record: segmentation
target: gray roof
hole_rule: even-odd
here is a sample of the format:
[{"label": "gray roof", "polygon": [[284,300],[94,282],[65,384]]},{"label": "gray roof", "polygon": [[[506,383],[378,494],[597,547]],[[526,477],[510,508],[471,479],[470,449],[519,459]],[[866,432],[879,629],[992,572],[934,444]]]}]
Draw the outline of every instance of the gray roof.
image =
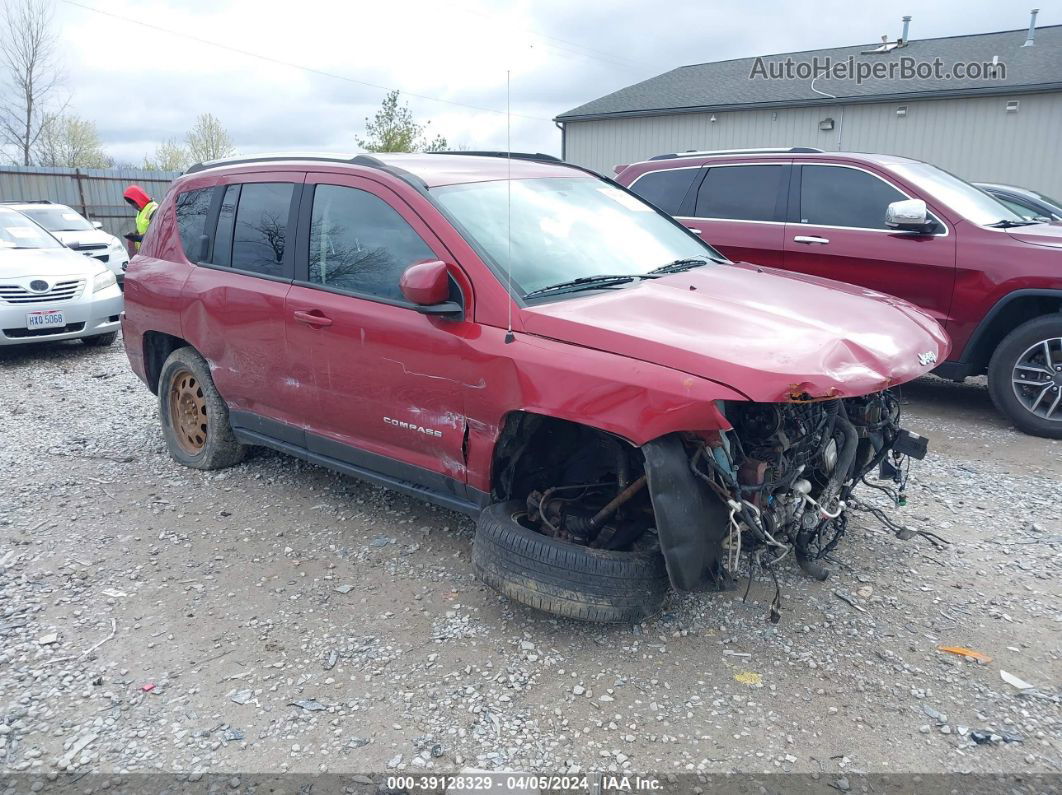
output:
[{"label": "gray roof", "polygon": [[938,57],[945,72],[958,62],[991,63],[995,55],[1006,68],[1004,79],[948,79],[934,76],[906,79],[898,77],[869,78],[860,83],[854,78],[839,79],[826,76],[815,79],[815,88],[834,97],[826,97],[812,90],[810,78],[776,79],[750,78],[757,57],[683,66],[592,101],[556,116],[559,121],[622,116],[657,115],[680,112],[729,110],[859,102],[1062,90],[1062,25],[1037,27],[1034,47],[1023,47],[1028,29],[920,40],[916,39],[887,53],[869,53],[881,43],[762,56],[762,65],[769,70],[771,64],[784,64],[788,57],[795,63],[829,59],[835,64],[853,58],[857,68],[860,63],[898,62],[904,57],[920,62],[931,62]]}]

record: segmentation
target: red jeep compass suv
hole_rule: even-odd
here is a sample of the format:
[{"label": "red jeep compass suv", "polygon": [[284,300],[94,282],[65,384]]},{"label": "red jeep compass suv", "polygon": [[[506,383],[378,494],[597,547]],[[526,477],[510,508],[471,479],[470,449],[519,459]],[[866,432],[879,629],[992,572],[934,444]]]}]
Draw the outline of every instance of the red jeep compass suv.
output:
[{"label": "red jeep compass suv", "polygon": [[267,446],[479,517],[472,562],[482,580],[518,601],[564,615],[594,620],[633,620],[657,611],[669,583],[683,590],[726,585],[747,554],[768,569],[789,556],[815,577],[827,576],[821,560],[844,534],[854,487],[873,469],[904,486],[907,457],[923,457],[927,441],[899,427],[899,404],[888,388],[926,373],[950,346],[937,322],[906,302],[848,285],[730,263],[681,224],[596,174],[539,156],[435,155],[270,156],[197,165],[173,184],[127,274],[123,335],[131,366],[158,398],[163,435],[174,459],[190,467],[212,469],[240,462],[247,445]]},{"label": "red jeep compass suv", "polygon": [[902,157],[794,149],[667,154],[617,169],[619,183],[680,219],[731,258],[856,284],[906,299],[930,314],[946,328],[953,342],[952,357],[937,363],[936,374],[957,380],[988,372],[990,394],[998,408],[1023,432],[1062,439],[1062,227],[1026,220],[985,192],[932,165]]}]

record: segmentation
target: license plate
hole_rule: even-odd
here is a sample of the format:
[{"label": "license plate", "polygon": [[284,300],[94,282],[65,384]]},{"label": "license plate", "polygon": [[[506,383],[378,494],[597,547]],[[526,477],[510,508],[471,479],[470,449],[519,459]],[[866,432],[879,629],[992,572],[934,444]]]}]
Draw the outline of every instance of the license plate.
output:
[{"label": "license plate", "polygon": [[37,329],[59,327],[66,325],[63,313],[60,311],[46,310],[44,311],[37,311],[28,313],[26,317],[26,325],[27,329]]}]

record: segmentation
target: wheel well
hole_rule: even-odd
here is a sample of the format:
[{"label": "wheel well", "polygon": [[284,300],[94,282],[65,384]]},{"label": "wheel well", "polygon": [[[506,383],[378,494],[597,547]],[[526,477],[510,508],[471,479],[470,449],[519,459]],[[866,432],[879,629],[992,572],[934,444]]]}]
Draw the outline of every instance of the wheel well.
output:
[{"label": "wheel well", "polygon": [[1024,323],[1037,317],[1062,311],[1062,297],[1047,295],[1030,295],[1016,298],[1009,301],[989,319],[983,328],[979,328],[969,351],[963,358],[972,366],[974,374],[984,373],[994,352],[1001,341],[1013,330]]},{"label": "wheel well", "polygon": [[161,332],[150,331],[143,334],[144,358],[144,367],[148,385],[152,393],[158,394],[158,382],[163,365],[170,354],[175,350],[190,345],[187,341],[175,336]]},{"label": "wheel well", "polygon": [[594,482],[600,479],[618,480],[628,482],[642,473],[644,464],[640,450],[621,438],[596,428],[566,420],[520,411],[508,414],[494,449],[492,464],[492,493],[497,500],[523,499],[533,490],[559,485]]}]

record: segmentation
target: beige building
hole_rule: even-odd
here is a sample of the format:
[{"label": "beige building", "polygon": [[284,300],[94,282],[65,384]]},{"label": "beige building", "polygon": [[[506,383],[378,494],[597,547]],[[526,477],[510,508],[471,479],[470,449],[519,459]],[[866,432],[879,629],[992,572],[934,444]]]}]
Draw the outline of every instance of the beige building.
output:
[{"label": "beige building", "polygon": [[1027,29],[935,39],[887,42],[684,66],[559,114],[565,160],[611,175],[614,166],[645,159],[658,154],[691,150],[800,146],[832,150],[890,153],[932,162],[968,180],[1015,184],[1062,198],[1062,26],[1034,27]]}]

